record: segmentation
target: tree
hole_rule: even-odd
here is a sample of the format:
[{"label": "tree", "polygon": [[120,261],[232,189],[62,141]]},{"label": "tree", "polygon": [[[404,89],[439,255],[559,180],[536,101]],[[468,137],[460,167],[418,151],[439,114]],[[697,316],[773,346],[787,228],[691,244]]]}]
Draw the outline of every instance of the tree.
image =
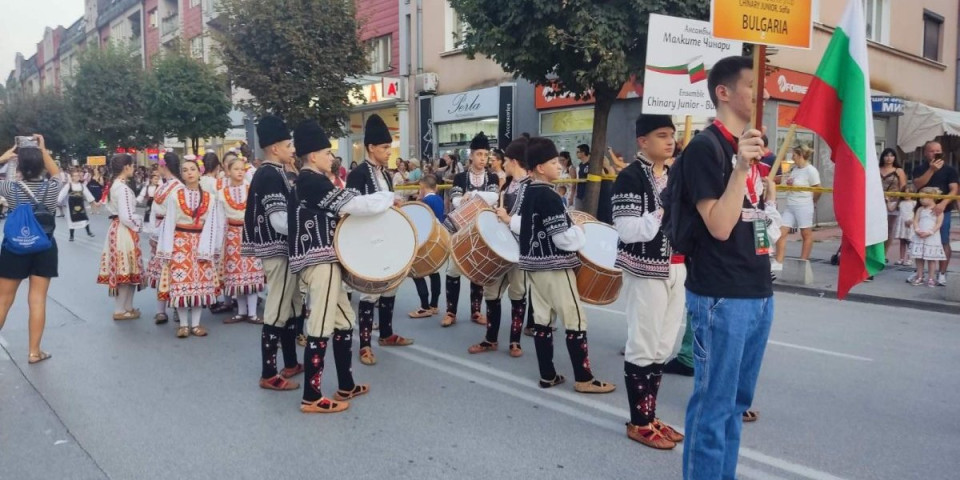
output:
[{"label": "tree", "polygon": [[254,99],[243,104],[259,114],[268,112],[281,115],[290,125],[308,118],[314,118],[333,136],[342,132],[351,106],[350,97],[357,94],[356,83],[351,81],[369,71],[364,49],[359,40],[354,1],[340,0],[221,0],[222,29],[213,33],[219,44],[219,53],[235,84],[249,91]]},{"label": "tree", "polygon": [[5,150],[12,146],[15,136],[24,136],[38,133],[44,136],[46,146],[55,156],[64,157],[76,155],[75,146],[76,141],[75,134],[74,117],[69,103],[59,94],[48,91],[43,91],[36,94],[29,93],[13,95],[0,107],[0,150]]},{"label": "tree", "polygon": [[[703,19],[708,18],[710,2],[702,0],[609,0],[601,2],[589,0],[449,0],[459,17],[469,25],[461,44],[467,56],[485,55],[497,62],[505,71],[539,84],[557,84],[557,93],[570,92],[580,99],[595,99],[589,174],[601,175],[609,113],[621,87],[633,74],[642,79],[646,50],[649,14],[656,13],[688,18]],[[592,214],[596,212],[600,182],[588,182],[586,186],[585,209]]]},{"label": "tree", "polygon": [[102,49],[91,49],[80,57],[78,69],[72,83],[67,90],[67,96],[77,119],[77,128],[97,142],[102,142],[111,150],[117,147],[142,147],[152,142],[144,99],[144,74],[140,65],[124,47],[108,46]]},{"label": "tree", "polygon": [[219,74],[211,67],[198,60],[179,54],[171,54],[163,57],[156,64],[146,80],[145,100],[151,128],[166,136],[175,136],[186,145],[187,139],[191,139],[193,152],[198,154],[200,138],[222,137],[230,127],[231,123],[228,115],[232,107],[225,76]]}]

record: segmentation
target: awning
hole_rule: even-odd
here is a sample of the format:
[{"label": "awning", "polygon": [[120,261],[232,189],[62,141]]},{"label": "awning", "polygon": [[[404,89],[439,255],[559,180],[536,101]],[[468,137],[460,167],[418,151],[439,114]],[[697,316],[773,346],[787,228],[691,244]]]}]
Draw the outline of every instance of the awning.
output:
[{"label": "awning", "polygon": [[922,146],[926,142],[944,134],[955,135],[960,135],[960,112],[952,111],[929,106],[918,102],[905,101],[904,115],[899,119],[898,146],[905,152],[910,152]]}]

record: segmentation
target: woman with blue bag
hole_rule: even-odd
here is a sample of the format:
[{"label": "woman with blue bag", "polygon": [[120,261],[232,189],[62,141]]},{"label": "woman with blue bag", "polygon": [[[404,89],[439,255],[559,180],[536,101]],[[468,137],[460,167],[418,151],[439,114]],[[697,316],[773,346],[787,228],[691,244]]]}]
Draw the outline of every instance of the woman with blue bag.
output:
[{"label": "woman with blue bag", "polygon": [[[2,329],[21,282],[29,277],[29,363],[33,364],[51,358],[50,354],[39,349],[45,323],[45,307],[50,280],[58,275],[58,250],[53,234],[55,226],[55,213],[62,184],[57,178],[60,170],[46,150],[44,140],[40,134],[27,137],[16,137],[15,147],[0,155],[0,164],[4,164],[14,156],[18,157],[18,170],[22,180],[0,180],[0,196],[6,199],[10,207],[10,213],[4,224],[2,245],[0,243],[0,329]],[[43,178],[45,173],[50,175],[50,179]]]}]

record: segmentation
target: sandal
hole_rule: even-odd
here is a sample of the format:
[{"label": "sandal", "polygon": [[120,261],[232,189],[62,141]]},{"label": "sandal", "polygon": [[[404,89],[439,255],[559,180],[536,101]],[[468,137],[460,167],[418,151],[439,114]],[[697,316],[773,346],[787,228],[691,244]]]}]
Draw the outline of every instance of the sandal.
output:
[{"label": "sandal", "polygon": [[154,316],[155,324],[158,325],[164,324],[169,321],[169,317],[164,313],[159,313]]},{"label": "sandal", "polygon": [[667,424],[663,423],[660,419],[656,418],[651,424],[667,439],[675,443],[680,443],[685,439],[684,435],[678,432]]},{"label": "sandal", "polygon": [[758,420],[758,411],[748,410],[742,415],[742,421],[746,423],[754,422]]},{"label": "sandal", "polygon": [[575,382],[575,391],[580,393],[597,394],[601,394],[613,392],[616,387],[614,384],[604,382],[594,378],[593,380],[584,382]]},{"label": "sandal", "polygon": [[371,347],[362,347],[359,351],[359,359],[360,363],[370,366],[375,365],[377,361]]},{"label": "sandal", "polygon": [[429,310],[432,316],[433,315],[437,315],[439,312],[438,307],[431,307]]},{"label": "sandal", "polygon": [[468,353],[473,354],[496,351],[498,347],[498,343],[489,342],[485,340],[477,344],[473,345],[468,348]]},{"label": "sandal", "polygon": [[139,318],[139,315],[137,315],[132,312],[127,311],[122,313],[113,313],[113,320],[118,321],[133,320]]},{"label": "sandal", "polygon": [[226,324],[234,324],[239,323],[245,321],[248,317],[245,315],[235,315],[224,320],[223,323]]},{"label": "sandal", "polygon": [[523,351],[519,343],[511,343],[509,346],[509,353],[512,358],[517,358],[523,355]]},{"label": "sandal", "polygon": [[28,364],[35,364],[43,361],[48,359],[52,357],[52,355],[43,351],[36,353],[32,353],[28,355]]},{"label": "sandal", "polygon": [[649,447],[662,450],[669,450],[676,447],[676,443],[670,440],[652,423],[646,426],[637,426],[627,422],[626,427],[626,434],[630,439]]},{"label": "sandal", "polygon": [[565,382],[565,377],[558,374],[554,379],[550,380],[540,379],[539,384],[540,388],[548,388],[556,386],[561,384]]},{"label": "sandal", "polygon": [[137,308],[135,308],[128,311],[126,312],[135,316],[134,319],[139,319],[141,316],[141,311]]},{"label": "sandal", "polygon": [[478,312],[471,315],[471,321],[476,324],[484,326],[487,325],[487,320],[486,316]]},{"label": "sandal", "polygon": [[445,316],[441,323],[441,327],[445,327],[443,328],[449,327],[455,324],[456,322],[456,315],[448,312]]},{"label": "sandal", "polygon": [[363,384],[356,384],[352,390],[338,390],[335,395],[334,398],[339,401],[343,401],[351,399],[359,396],[368,393],[370,389],[369,385]]},{"label": "sandal", "polygon": [[279,391],[297,390],[301,386],[296,382],[289,381],[279,375],[277,375],[271,378],[267,379],[260,378],[259,383],[260,388],[265,389]]},{"label": "sandal", "polygon": [[202,326],[197,325],[199,326],[192,327],[190,330],[191,334],[195,336],[202,337],[206,336],[208,335],[208,331]]},{"label": "sandal", "polygon": [[298,363],[295,367],[285,368],[280,371],[280,375],[284,378],[290,378],[294,376],[303,372],[303,364]]},{"label": "sandal", "polygon": [[432,316],[433,314],[430,309],[425,309],[421,308],[417,310],[408,314],[410,318],[426,318]]},{"label": "sandal", "polygon": [[190,329],[188,327],[182,326],[177,328],[176,335],[177,338],[186,338],[188,337],[190,333]]},{"label": "sandal", "polygon": [[314,402],[301,403],[300,408],[301,412],[306,413],[337,413],[349,409],[349,402],[338,402],[325,397],[323,397]]},{"label": "sandal", "polygon": [[253,324],[262,325],[264,321],[260,318],[254,315],[248,315],[246,321],[249,323]]},{"label": "sandal", "polygon": [[410,345],[414,343],[413,339],[408,339],[400,336],[396,334],[386,338],[379,338],[378,342],[380,346],[406,346]]},{"label": "sandal", "polygon": [[218,314],[228,312],[233,309],[232,302],[229,303],[225,302],[220,303],[218,302],[211,306],[210,309],[211,313]]}]

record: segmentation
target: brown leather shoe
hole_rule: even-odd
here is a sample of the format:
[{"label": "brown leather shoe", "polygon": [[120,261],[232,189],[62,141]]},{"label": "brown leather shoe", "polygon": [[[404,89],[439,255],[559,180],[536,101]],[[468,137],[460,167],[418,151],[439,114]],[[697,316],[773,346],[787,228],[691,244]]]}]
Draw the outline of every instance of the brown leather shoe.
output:
[{"label": "brown leather shoe", "polygon": [[359,359],[360,363],[370,366],[375,365],[377,361],[371,347],[364,347],[359,350]]},{"label": "brown leather shoe", "polygon": [[441,326],[445,328],[454,325],[456,322],[456,316],[455,314],[447,313],[443,319],[441,323]]},{"label": "brown leather shoe", "polygon": [[604,382],[594,378],[593,380],[584,382],[575,382],[575,391],[580,393],[599,394],[603,394],[613,392],[616,387],[614,384]]},{"label": "brown leather shoe", "polygon": [[298,363],[295,367],[285,368],[281,370],[280,375],[285,378],[291,378],[294,376],[303,372],[303,365]]},{"label": "brown leather shoe", "polygon": [[336,413],[344,411],[349,408],[349,402],[341,401],[335,401],[325,397],[323,397],[314,402],[301,403],[300,408],[301,412],[306,413]]},{"label": "brown leather shoe", "polygon": [[289,381],[279,375],[277,375],[268,379],[261,378],[259,382],[260,388],[271,390],[282,391],[297,390],[301,386],[296,382]]},{"label": "brown leather shoe", "polygon": [[473,345],[468,348],[468,353],[473,354],[496,351],[498,347],[498,343],[492,343],[485,341],[480,342],[480,343]]},{"label": "brown leather shoe", "polygon": [[670,426],[664,423],[660,419],[656,418],[653,422],[654,427],[658,429],[663,436],[669,440],[675,443],[680,443],[685,439],[684,435],[678,432]]},{"label": "brown leather shoe", "polygon": [[370,389],[369,385],[365,384],[356,384],[352,390],[338,390],[335,395],[334,398],[339,401],[343,401],[348,400],[368,393]]},{"label": "brown leather shoe", "polygon": [[485,315],[479,313],[479,312],[471,315],[471,321],[479,325],[483,325],[483,326],[487,325],[487,319]]},{"label": "brown leather shoe", "polygon": [[523,351],[519,343],[511,343],[509,346],[509,355],[514,358],[522,357]]},{"label": "brown leather shoe", "polygon": [[385,338],[379,338],[378,342],[380,346],[406,346],[410,345],[414,343],[413,339],[408,339],[404,337],[394,334],[389,337]]},{"label": "brown leather shoe", "polygon": [[627,423],[626,426],[626,433],[629,438],[646,446],[656,449],[665,450],[669,450],[676,447],[676,443],[668,439],[655,427],[653,423],[642,427]]}]

